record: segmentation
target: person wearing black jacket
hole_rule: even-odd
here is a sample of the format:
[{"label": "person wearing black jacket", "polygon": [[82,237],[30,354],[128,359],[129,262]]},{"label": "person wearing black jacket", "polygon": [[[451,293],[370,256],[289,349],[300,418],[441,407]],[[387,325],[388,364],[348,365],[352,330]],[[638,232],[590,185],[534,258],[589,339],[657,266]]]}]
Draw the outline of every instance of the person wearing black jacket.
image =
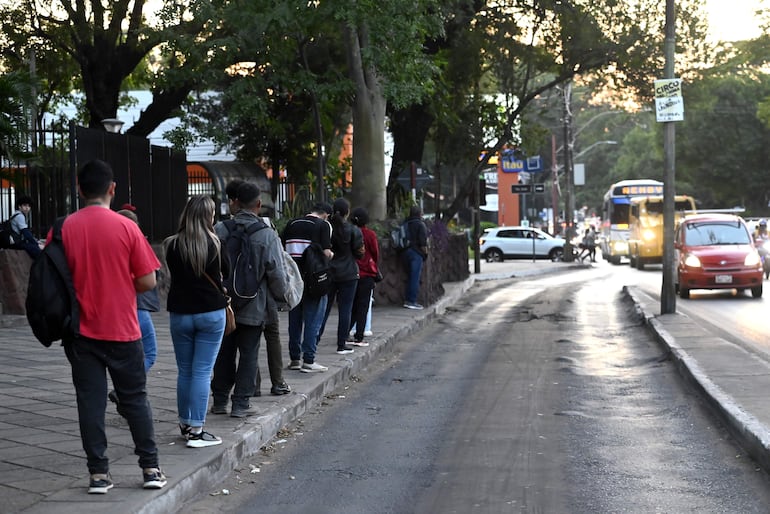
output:
[{"label": "person wearing black jacket", "polygon": [[422,212],[419,206],[416,205],[411,207],[409,216],[406,221],[408,230],[409,246],[403,253],[403,258],[407,271],[407,280],[404,307],[417,310],[423,309],[423,306],[417,303],[417,299],[423,262],[427,257],[428,248],[427,235],[427,228],[422,218]]},{"label": "person wearing black jacket", "polygon": [[350,206],[346,199],[336,199],[333,205],[333,212],[330,220],[332,227],[331,249],[334,254],[330,262],[330,274],[332,279],[324,319],[318,334],[318,342],[320,340],[333,305],[336,299],[338,305],[337,354],[342,355],[352,353],[353,349],[346,343],[350,327],[353,306],[359,275],[357,259],[364,254],[363,236],[359,228],[348,222]]}]

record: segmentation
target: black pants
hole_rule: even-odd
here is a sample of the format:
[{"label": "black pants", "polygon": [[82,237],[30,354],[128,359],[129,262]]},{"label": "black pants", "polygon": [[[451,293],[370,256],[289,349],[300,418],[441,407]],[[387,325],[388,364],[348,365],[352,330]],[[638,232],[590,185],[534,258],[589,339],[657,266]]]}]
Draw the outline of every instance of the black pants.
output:
[{"label": "black pants", "polygon": [[218,406],[227,405],[228,396],[232,389],[232,407],[237,408],[246,408],[249,404],[249,398],[256,395],[257,387],[258,353],[263,327],[259,326],[244,325],[239,323],[235,331],[224,337],[213,369],[213,376],[211,384],[214,404]]},{"label": "black pants", "polygon": [[[272,386],[277,386],[283,384],[283,366],[279,322],[275,321],[274,323],[267,323],[264,327],[265,344],[267,355],[267,361],[270,378]],[[256,388],[257,396],[259,396],[261,384],[261,375],[258,367],[257,371]]]},{"label": "black pants", "polygon": [[351,320],[351,325],[348,330],[355,324],[356,328],[355,337],[355,341],[362,341],[364,337],[365,326],[370,304],[370,300],[371,294],[374,288],[374,277],[365,276],[359,278],[353,304]]},{"label": "black pants", "polygon": [[109,371],[117,395],[120,399],[121,413],[128,422],[134,443],[139,466],[143,468],[158,468],[158,453],[155,441],[152,412],[146,393],[146,376],[144,366],[144,356],[141,340],[130,342],[102,341],[82,337],[65,341],[64,349],[71,366],[77,401],[79,422],[82,442],[87,458],[87,466],[91,474],[103,474],[109,472],[109,462],[106,455],[107,443],[105,428],[105,415],[107,400],[107,384],[106,371]]}]

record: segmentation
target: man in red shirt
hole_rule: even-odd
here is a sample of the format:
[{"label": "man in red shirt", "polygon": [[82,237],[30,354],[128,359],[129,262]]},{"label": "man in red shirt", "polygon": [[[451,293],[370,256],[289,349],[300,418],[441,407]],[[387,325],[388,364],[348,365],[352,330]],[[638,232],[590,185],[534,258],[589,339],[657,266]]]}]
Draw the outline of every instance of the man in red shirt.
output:
[{"label": "man in red shirt", "polygon": [[131,431],[139,464],[143,471],[144,489],[158,489],[166,485],[166,479],[159,467],[152,414],[146,391],[146,378],[140,328],[137,319],[136,293],[152,289],[156,284],[155,271],[160,268],[160,263],[151,247],[135,223],[111,210],[110,205],[115,194],[112,169],[106,162],[95,160],[85,164],[78,173],[79,192],[86,205],[75,213],[67,217],[62,227],[62,238],[80,310],[80,336],[63,341],[66,355],[71,365],[77,400],[81,436],[90,475],[89,494],[103,494],[113,487],[106,450],[105,415],[107,400],[107,370],[109,372]]}]

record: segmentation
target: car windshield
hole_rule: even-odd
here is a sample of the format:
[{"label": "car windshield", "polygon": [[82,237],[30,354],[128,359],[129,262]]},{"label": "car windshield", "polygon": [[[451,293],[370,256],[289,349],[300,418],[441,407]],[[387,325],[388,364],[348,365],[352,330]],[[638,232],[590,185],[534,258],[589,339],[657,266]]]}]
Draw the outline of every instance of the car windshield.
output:
[{"label": "car windshield", "polygon": [[738,223],[726,223],[703,222],[699,223],[691,223],[686,226],[686,244],[692,246],[727,245],[735,245],[750,244],[749,234],[742,224]]}]

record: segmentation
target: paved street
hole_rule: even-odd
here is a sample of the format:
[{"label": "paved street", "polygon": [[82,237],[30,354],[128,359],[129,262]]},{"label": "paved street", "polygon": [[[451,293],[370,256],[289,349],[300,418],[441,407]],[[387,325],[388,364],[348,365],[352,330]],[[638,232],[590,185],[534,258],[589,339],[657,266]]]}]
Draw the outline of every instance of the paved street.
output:
[{"label": "paved street", "polygon": [[[260,351],[264,396],[253,401],[262,414],[245,420],[209,415],[207,429],[225,439],[222,445],[204,449],[187,449],[178,435],[176,423],[176,370],[165,312],[155,316],[160,354],[148,380],[162,464],[170,482],[161,491],[146,491],[141,488],[141,478],[127,425],[110,404],[107,416],[110,460],[115,487],[106,495],[86,495],[88,476],[80,441],[73,387],[68,364],[60,345],[46,349],[35,340],[23,318],[4,316],[0,333],[0,406],[0,470],[0,497],[4,512],[88,514],[108,510],[115,513],[170,513],[200,492],[209,490],[247,455],[254,453],[288,423],[319,403],[328,393],[363,368],[405,334],[419,329],[450,306],[477,280],[565,271],[576,273],[590,265],[519,260],[492,264],[482,263],[482,272],[461,283],[446,284],[444,298],[421,312],[394,306],[375,306],[372,345],[345,356],[335,355],[333,342],[326,337],[320,345],[318,361],[331,368],[324,374],[285,373],[294,393],[280,397],[270,396],[264,349]],[[682,371],[723,414],[749,452],[769,470],[770,412],[762,393],[770,388],[770,367],[766,362],[697,328],[687,317],[679,315],[657,316],[657,304],[638,291],[630,290],[638,311],[670,351]],[[752,388],[739,379],[748,371],[752,376]],[[281,323],[285,341],[286,320]],[[336,318],[328,321],[334,327]]]}]

